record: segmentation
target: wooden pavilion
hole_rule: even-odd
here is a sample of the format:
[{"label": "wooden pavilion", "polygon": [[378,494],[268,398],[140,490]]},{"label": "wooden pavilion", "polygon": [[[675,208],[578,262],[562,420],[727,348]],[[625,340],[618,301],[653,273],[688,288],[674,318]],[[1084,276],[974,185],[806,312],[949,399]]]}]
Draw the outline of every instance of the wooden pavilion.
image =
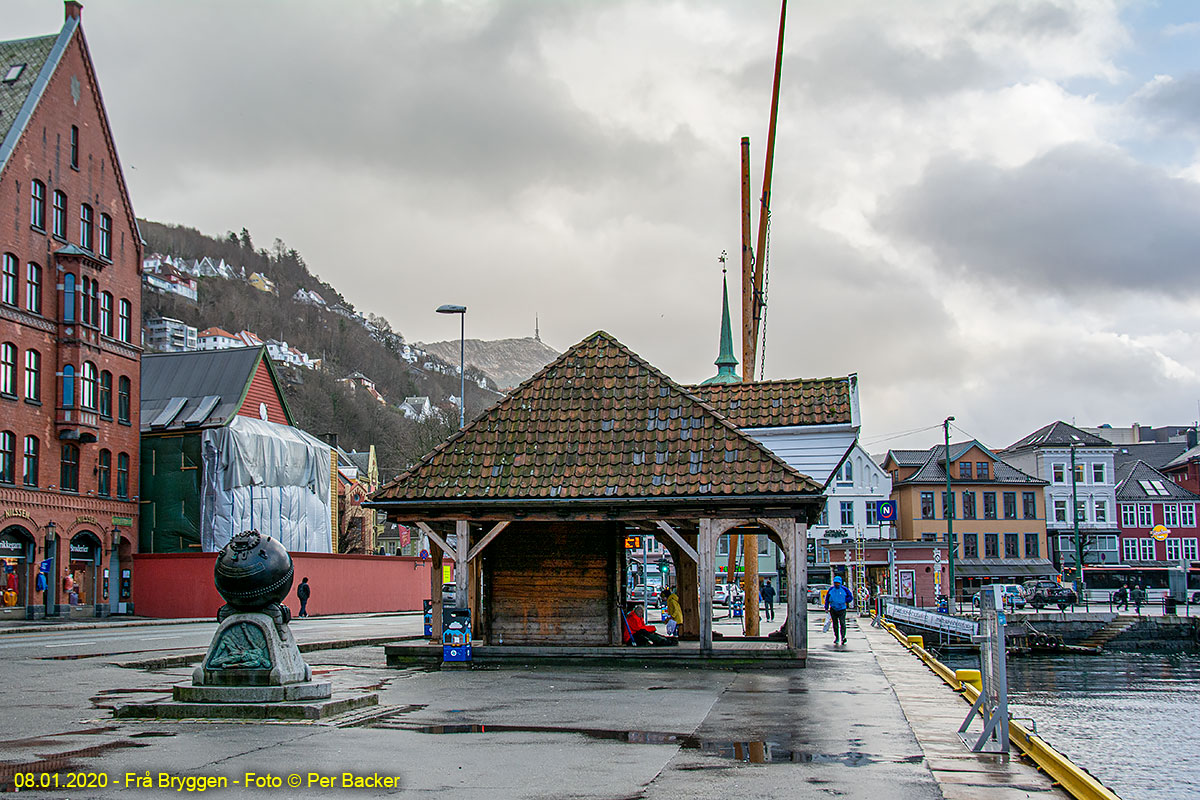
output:
[{"label": "wooden pavilion", "polygon": [[620,647],[623,627],[618,609],[626,590],[625,537],[640,530],[655,535],[674,560],[684,618],[680,639],[698,640],[701,654],[713,651],[712,600],[718,537],[736,528],[766,533],[783,552],[787,566],[786,646],[792,658],[806,658],[806,531],[824,505],[823,487],[738,430],[731,421],[604,332],[596,332],[573,347],[476,420],[445,441],[412,468],[377,491],[366,505],[386,511],[389,519],[416,526],[428,535],[435,567],[431,574],[435,641],[440,636],[442,558],[454,562],[456,605],[472,609],[473,636],[485,646]]}]

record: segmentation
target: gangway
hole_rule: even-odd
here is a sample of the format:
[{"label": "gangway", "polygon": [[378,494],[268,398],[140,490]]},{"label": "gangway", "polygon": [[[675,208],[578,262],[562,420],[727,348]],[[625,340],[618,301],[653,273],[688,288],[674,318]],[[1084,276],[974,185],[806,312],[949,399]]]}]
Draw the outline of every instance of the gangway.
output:
[{"label": "gangway", "polygon": [[893,597],[885,596],[880,598],[880,613],[877,618],[882,617],[894,622],[949,636],[972,641],[978,636],[978,624],[975,620],[943,613],[930,612],[897,602]]}]

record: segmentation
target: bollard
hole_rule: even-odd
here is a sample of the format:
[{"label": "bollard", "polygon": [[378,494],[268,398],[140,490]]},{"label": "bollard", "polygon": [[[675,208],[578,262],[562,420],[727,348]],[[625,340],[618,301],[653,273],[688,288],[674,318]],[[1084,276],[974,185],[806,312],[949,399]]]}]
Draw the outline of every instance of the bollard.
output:
[{"label": "bollard", "polygon": [[910,647],[914,646],[923,648],[923,636],[919,635],[910,635],[905,638],[907,642]]},{"label": "bollard", "polygon": [[972,669],[957,669],[955,672],[955,678],[961,684],[969,684],[975,687],[977,691],[982,691],[982,683],[980,670]]}]

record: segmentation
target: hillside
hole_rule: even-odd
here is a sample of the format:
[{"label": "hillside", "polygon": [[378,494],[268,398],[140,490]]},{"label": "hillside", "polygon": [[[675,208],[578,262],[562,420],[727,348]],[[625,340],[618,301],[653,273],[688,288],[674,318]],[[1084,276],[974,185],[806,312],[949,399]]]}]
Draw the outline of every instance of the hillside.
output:
[{"label": "hillside", "polygon": [[[466,364],[479,370],[502,391],[510,390],[526,380],[561,354],[535,338],[490,340],[466,339],[463,347]],[[426,351],[451,364],[457,363],[460,357],[460,344],[458,340],[421,344]]]},{"label": "hillside", "polygon": [[[320,361],[320,370],[275,364],[298,425],[316,435],[336,434],[341,447],[361,450],[374,443],[380,459],[381,476],[391,477],[407,467],[453,430],[457,415],[448,398],[458,396],[457,351],[453,368],[435,356],[417,356],[387,320],[376,316],[361,317],[334,287],[312,275],[300,254],[277,239],[271,250],[255,249],[249,231],[212,238],[194,229],[139,220],[147,254],[163,254],[178,259],[223,261],[231,267],[230,277],[197,277],[197,301],[143,287],[143,321],[160,316],[178,319],[202,331],[215,326],[235,334],[246,329],[264,340],[276,338]],[[501,395],[477,385],[483,375],[468,368],[466,413],[469,419],[493,404]],[[427,396],[443,418],[419,422],[406,418],[397,407],[409,396]],[[366,391],[338,381],[357,371],[369,378],[387,403],[382,404]],[[241,276],[264,273],[275,283],[275,293],[257,290]],[[294,300],[298,289],[319,293],[326,304],[316,305]]]}]

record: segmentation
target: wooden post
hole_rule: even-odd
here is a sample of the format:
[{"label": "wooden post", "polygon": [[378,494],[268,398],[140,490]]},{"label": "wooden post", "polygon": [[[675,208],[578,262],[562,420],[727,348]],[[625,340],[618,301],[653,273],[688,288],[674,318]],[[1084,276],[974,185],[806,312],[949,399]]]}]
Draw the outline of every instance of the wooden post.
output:
[{"label": "wooden post", "polygon": [[742,536],[743,544],[744,578],[745,601],[743,610],[746,636],[757,637],[760,632],[760,622],[758,590],[758,534],[749,533]]},{"label": "wooden post", "polygon": [[455,582],[456,586],[455,603],[457,608],[469,608],[468,585],[469,572],[468,567],[468,555],[470,548],[470,525],[468,521],[460,520],[456,522],[456,538],[455,553],[456,557],[455,572]]},{"label": "wooden post", "polygon": [[697,565],[698,573],[699,607],[698,612],[700,644],[700,651],[705,654],[711,653],[713,644],[712,632],[712,609],[713,587],[715,576],[715,538],[712,534],[712,519],[701,519],[697,545],[697,551],[700,557]]},{"label": "wooden post", "polygon": [[430,576],[430,587],[432,604],[431,615],[431,642],[440,645],[442,640],[442,594],[443,550],[430,538],[429,545],[431,563]]},{"label": "wooden post", "polygon": [[807,655],[807,523],[789,521],[788,530],[783,538],[790,543],[786,552],[787,562],[788,593],[787,608],[787,637],[789,648],[800,658],[804,659]]}]

